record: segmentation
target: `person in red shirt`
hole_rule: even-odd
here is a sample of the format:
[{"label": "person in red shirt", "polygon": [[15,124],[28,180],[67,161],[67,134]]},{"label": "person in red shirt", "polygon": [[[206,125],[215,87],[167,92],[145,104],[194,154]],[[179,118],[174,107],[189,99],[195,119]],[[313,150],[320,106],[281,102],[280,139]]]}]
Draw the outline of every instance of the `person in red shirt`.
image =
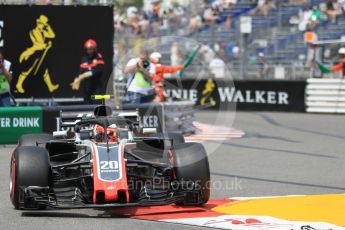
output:
[{"label": "person in red shirt", "polygon": [[155,100],[159,102],[163,102],[165,101],[164,90],[164,75],[168,73],[174,73],[184,69],[184,66],[166,66],[160,63],[162,56],[159,52],[155,52],[150,55],[150,60],[155,66],[156,70],[156,74],[153,79],[153,81],[155,85],[156,93],[157,95]]},{"label": "person in red shirt", "polygon": [[345,48],[343,47],[344,48],[340,48],[338,54],[339,52],[339,55],[341,59],[341,61],[336,65],[331,68],[332,71],[335,72],[342,71],[342,78],[345,78]]}]

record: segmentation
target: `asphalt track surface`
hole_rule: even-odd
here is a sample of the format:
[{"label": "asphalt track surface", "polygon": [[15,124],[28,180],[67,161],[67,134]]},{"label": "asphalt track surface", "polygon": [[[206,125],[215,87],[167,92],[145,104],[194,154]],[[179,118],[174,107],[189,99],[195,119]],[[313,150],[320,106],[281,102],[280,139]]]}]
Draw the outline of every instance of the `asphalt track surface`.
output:
[{"label": "asphalt track surface", "polygon": [[[312,194],[324,194],[345,193],[345,133],[344,129],[345,119],[342,115],[326,115],[283,113],[253,112],[238,112],[233,126],[244,131],[247,135],[240,139],[234,139],[223,142],[209,157],[212,174],[212,198],[287,195]],[[174,229],[200,229],[200,227],[194,227],[130,219],[112,216],[105,212],[94,210],[51,211],[41,212],[23,212],[14,210],[10,202],[8,189],[9,185],[9,168],[10,156],[15,146],[0,147],[0,229],[8,230],[15,229],[39,230],[62,229]],[[215,112],[202,112],[197,115],[197,121],[213,124]],[[230,116],[232,113],[222,113],[221,116]]]}]

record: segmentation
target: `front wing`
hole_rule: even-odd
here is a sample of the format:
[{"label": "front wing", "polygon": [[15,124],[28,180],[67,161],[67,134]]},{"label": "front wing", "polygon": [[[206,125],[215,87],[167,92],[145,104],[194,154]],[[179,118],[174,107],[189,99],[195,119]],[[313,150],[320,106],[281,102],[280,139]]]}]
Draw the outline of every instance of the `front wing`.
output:
[{"label": "front wing", "polygon": [[89,208],[98,209],[117,208],[124,207],[147,206],[160,206],[172,204],[185,201],[186,196],[195,198],[191,204],[185,204],[187,205],[193,205],[197,204],[202,203],[202,198],[199,191],[186,191],[164,192],[157,191],[153,194],[145,194],[143,198],[136,202],[120,203],[109,203],[99,204],[85,203],[82,198],[82,194],[76,190],[74,195],[70,197],[66,198],[59,198],[59,194],[53,193],[49,187],[44,187],[31,186],[27,187],[20,187],[20,209],[42,209],[48,207],[55,209],[85,209]]}]

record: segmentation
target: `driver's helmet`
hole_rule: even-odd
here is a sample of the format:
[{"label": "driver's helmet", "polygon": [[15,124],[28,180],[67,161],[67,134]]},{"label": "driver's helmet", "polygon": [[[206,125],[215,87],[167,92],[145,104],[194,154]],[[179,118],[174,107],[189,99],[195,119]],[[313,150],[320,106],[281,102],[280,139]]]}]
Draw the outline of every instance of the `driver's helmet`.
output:
[{"label": "driver's helmet", "polygon": [[[107,133],[109,140],[109,142],[115,143],[119,143],[119,131],[116,126],[115,123],[107,128]],[[104,129],[103,127],[99,125],[95,125],[95,138],[96,142],[103,142],[104,138]]]}]

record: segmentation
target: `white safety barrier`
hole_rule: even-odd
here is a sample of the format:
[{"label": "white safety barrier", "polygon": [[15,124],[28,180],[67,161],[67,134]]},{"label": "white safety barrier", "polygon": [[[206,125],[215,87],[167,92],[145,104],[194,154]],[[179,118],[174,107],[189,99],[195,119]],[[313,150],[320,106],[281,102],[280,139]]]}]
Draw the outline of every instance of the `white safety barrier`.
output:
[{"label": "white safety barrier", "polygon": [[339,79],[307,79],[306,96],[306,111],[312,113],[345,113],[345,80]]}]

